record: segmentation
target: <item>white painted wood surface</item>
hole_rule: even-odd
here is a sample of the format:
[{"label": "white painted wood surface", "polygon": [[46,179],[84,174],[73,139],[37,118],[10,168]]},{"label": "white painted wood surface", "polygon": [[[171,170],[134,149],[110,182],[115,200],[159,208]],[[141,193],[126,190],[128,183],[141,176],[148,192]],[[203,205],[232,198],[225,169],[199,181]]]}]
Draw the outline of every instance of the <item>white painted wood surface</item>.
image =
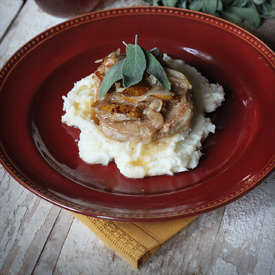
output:
[{"label": "white painted wood surface", "polygon": [[2,0],[2,2],[0,10],[0,39],[2,38],[12,24],[17,15],[20,11],[22,6],[23,6],[23,1],[21,0],[15,0],[11,1],[7,0]]},{"label": "white painted wood surface", "polygon": [[[260,185],[243,197],[226,206],[202,215],[185,229],[170,240],[137,271],[110,250],[91,232],[83,225],[66,211],[39,198],[22,187],[0,165],[0,274],[149,274],[257,274],[262,275],[275,274],[275,172],[271,175]],[[27,0],[23,6],[23,1],[15,0],[0,0],[0,23],[1,35],[6,34],[0,45],[0,67],[21,46],[34,36],[48,28],[63,20],[46,14],[39,9],[32,0]],[[126,6],[141,3],[141,1],[125,1],[105,2],[105,8],[110,7]]]}]

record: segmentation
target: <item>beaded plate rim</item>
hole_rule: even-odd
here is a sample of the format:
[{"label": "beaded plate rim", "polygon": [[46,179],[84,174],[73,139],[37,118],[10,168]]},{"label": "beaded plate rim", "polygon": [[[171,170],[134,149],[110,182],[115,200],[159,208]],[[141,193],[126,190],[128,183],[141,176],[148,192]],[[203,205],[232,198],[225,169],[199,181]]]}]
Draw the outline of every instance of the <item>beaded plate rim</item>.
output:
[{"label": "beaded plate rim", "polygon": [[[64,31],[79,25],[105,19],[111,17],[154,14],[166,16],[173,16],[187,18],[209,24],[229,32],[240,38],[258,51],[272,66],[275,70],[275,55],[273,51],[259,39],[249,32],[234,24],[214,16],[198,12],[176,8],[140,6],[142,7],[131,7],[105,10],[94,12],[73,18],[50,28],[41,33],[22,46],[6,63],[2,68],[0,72],[0,92],[5,80],[12,71],[14,67],[23,57],[48,39]],[[235,192],[190,209],[186,209],[179,207],[175,210],[164,212],[151,214],[151,215],[135,212],[135,218],[127,213],[115,213],[110,210],[100,210],[88,208],[66,200],[52,193],[48,192],[31,180],[15,166],[5,151],[2,144],[0,144],[0,162],[9,173],[22,185],[33,193],[46,200],[65,209],[90,216],[109,219],[139,221],[165,220],[191,216],[200,214],[219,207],[226,204],[243,195],[259,184],[263,179],[271,173],[275,165],[275,153],[258,174],[246,180],[241,188]]]}]

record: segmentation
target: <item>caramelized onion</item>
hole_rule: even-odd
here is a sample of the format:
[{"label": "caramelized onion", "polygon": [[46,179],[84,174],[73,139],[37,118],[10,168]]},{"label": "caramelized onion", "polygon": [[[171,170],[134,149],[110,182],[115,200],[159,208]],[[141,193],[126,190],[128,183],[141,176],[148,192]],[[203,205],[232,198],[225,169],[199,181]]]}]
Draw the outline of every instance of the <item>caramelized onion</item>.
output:
[{"label": "caramelized onion", "polygon": [[188,80],[186,76],[182,73],[178,71],[172,69],[166,68],[165,70],[167,74],[168,78],[172,84],[172,88],[178,95],[182,95],[186,93],[188,90],[192,89],[192,85],[191,84]]},{"label": "caramelized onion", "polygon": [[173,93],[164,89],[160,86],[158,86],[160,85],[156,86],[152,89],[142,95],[138,96],[129,96],[124,94],[124,92],[121,93],[122,98],[126,101],[132,103],[139,103],[144,101],[150,97],[155,97],[161,99],[165,101],[172,99],[174,95]]}]

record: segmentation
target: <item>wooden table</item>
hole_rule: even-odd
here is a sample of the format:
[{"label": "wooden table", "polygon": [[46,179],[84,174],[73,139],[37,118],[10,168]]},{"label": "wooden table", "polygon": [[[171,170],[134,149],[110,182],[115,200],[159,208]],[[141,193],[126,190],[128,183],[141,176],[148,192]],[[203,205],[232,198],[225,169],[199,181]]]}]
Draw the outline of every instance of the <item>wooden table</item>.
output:
[{"label": "wooden table", "polygon": [[[185,229],[170,240],[138,270],[133,269],[130,265],[116,255],[109,249],[91,232],[68,212],[41,199],[31,193],[16,182],[1,166],[0,169],[0,274],[171,274],[275,274],[275,173],[271,174],[263,183],[243,197],[226,206],[202,215]],[[0,67],[21,46],[34,36],[48,28],[65,20],[50,16],[40,10],[32,0],[0,0]],[[275,27],[266,31],[265,25],[270,24],[274,27],[274,21],[265,24],[255,32],[274,49]],[[143,1],[124,1],[105,2],[105,8],[139,4]]]}]

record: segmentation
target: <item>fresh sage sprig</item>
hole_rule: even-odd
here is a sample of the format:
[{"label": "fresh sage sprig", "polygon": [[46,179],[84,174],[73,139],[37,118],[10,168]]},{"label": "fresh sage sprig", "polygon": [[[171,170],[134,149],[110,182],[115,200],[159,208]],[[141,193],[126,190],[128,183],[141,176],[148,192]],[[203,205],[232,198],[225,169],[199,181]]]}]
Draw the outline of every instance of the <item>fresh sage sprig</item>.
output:
[{"label": "fresh sage sprig", "polygon": [[130,44],[126,45],[126,56],[122,69],[122,73],[123,85],[126,89],[127,88],[134,85],[138,83],[142,80],[144,72],[146,68],[146,58],[143,49],[138,45],[137,44],[137,37],[136,35],[135,43],[134,45]]},{"label": "fresh sage sprig", "polygon": [[161,64],[154,55],[150,52],[141,47],[137,43],[137,37],[136,35],[135,44],[128,44],[124,43],[126,46],[126,57],[118,62],[113,66],[110,69],[106,74],[101,84],[99,94],[99,98],[103,97],[109,90],[116,81],[122,80],[123,87],[127,88],[136,84],[142,81],[145,72],[154,76],[159,82],[166,90],[170,90],[171,86],[165,71]]},{"label": "fresh sage sprig", "polygon": [[241,24],[244,20],[252,24],[256,27],[260,26],[261,19],[266,18],[275,18],[275,0],[144,0],[147,4],[156,6],[159,5],[166,6],[183,8],[203,12],[217,16],[233,22],[237,24]]},{"label": "fresh sage sprig", "polygon": [[156,78],[160,83],[166,90],[170,90],[171,88],[171,86],[166,73],[164,69],[160,63],[152,53],[143,49],[146,57],[147,63],[146,72],[156,77]]},{"label": "fresh sage sprig", "polygon": [[108,91],[112,86],[114,83],[122,79],[122,68],[124,64],[124,59],[119,61],[112,66],[104,78],[101,84],[99,94],[99,98],[103,97]]}]

